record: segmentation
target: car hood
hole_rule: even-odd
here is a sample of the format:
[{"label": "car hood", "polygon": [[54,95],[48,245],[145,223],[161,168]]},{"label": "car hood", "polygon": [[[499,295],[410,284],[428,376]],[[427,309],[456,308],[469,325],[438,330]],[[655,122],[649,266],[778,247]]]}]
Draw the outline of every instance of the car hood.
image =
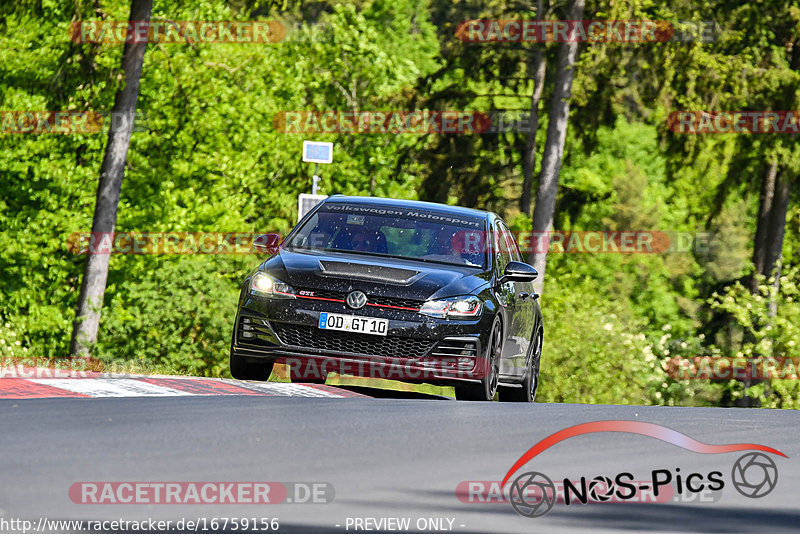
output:
[{"label": "car hood", "polygon": [[475,293],[489,282],[489,273],[480,269],[428,262],[356,254],[290,250],[282,249],[277,254],[262,264],[260,269],[290,284],[297,290],[307,289],[341,291],[361,290],[368,294],[389,297],[411,299],[420,301]]}]

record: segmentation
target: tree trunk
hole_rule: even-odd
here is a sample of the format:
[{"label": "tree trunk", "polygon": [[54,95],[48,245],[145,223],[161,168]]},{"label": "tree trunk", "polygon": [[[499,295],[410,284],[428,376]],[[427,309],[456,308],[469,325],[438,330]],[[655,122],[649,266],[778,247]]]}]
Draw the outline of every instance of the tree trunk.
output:
[{"label": "tree trunk", "polygon": [[[539,125],[539,106],[543,90],[547,64],[546,61],[545,50],[542,46],[533,53],[533,75],[534,85],[531,100],[528,135],[523,162],[523,182],[520,200],[520,209],[523,214],[531,216],[531,202],[533,174],[535,170],[536,150],[536,137]],[[538,0],[535,20],[542,20],[544,15],[543,0]]]},{"label": "tree trunk", "polygon": [[768,215],[768,232],[763,269],[761,273],[770,276],[773,274],[782,255],[783,240],[785,232],[786,217],[791,187],[791,182],[787,177],[785,172],[780,172],[775,180],[774,189],[774,194]]},{"label": "tree trunk", "polygon": [[[568,124],[569,108],[574,69],[579,43],[575,41],[561,44],[558,54],[553,94],[550,109],[549,120],[533,218],[533,236],[540,236],[552,230],[560,169]],[[534,246],[527,260],[540,272],[535,285],[537,292],[541,292],[544,284],[548,239],[534,239]],[[583,15],[584,0],[572,0],[569,20],[581,20]]]},{"label": "tree trunk", "polygon": [[[787,211],[792,184],[792,180],[785,171],[779,171],[777,162],[773,162],[767,167],[762,185],[753,256],[754,271],[751,283],[751,292],[758,293],[757,275],[762,275],[768,279],[775,275],[774,287],[778,287],[778,281],[780,274],[780,261],[782,253]],[[770,314],[774,316],[777,312],[775,302],[770,300]]]},{"label": "tree trunk", "polygon": [[[92,230],[93,236],[112,234],[115,227],[126,158],[132,131],[146,42],[136,42],[132,39],[123,46],[122,67],[126,84],[116,94],[108,140],[100,172]],[[103,299],[107,281],[110,254],[90,252],[86,261],[70,349],[70,356],[88,357],[92,345],[96,342]],[[152,0],[131,0],[130,23],[149,21],[152,7]],[[135,31],[132,24],[128,29],[129,36]],[[124,118],[120,122],[114,118]]]},{"label": "tree trunk", "polygon": [[[766,169],[762,186],[753,255],[754,271],[751,283],[752,293],[759,293],[757,275],[762,275],[768,279],[774,275],[772,286],[778,290],[781,267],[781,260],[787,213],[792,184],[792,179],[785,170],[779,170],[777,162],[773,162]],[[736,401],[734,405],[738,407],[759,407],[761,402],[758,398],[745,395]],[[768,315],[774,318],[777,314],[777,304],[774,298],[768,298]],[[742,385],[746,388],[761,382],[755,379],[744,379]]]},{"label": "tree trunk", "polygon": [[754,275],[751,282],[751,292],[758,292],[758,284],[756,274],[764,274],[769,238],[770,214],[773,203],[778,166],[777,162],[773,162],[766,167],[760,197],[760,201],[754,245],[753,261],[754,267]]},{"label": "tree trunk", "polygon": [[[792,182],[785,172],[780,174],[776,182],[775,193],[769,219],[769,239],[767,246],[764,269],[767,277],[774,275],[773,287],[778,288],[781,271],[781,263],[783,243],[785,233],[786,219]],[[777,316],[777,303],[773,297],[769,302],[769,315],[773,317]]]}]

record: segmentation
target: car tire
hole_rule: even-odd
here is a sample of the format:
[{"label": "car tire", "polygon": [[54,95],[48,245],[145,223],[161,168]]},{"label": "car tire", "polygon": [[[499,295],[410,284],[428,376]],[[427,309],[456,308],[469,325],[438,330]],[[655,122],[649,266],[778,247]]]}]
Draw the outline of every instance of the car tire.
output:
[{"label": "car tire", "polygon": [[501,387],[499,390],[499,400],[502,402],[534,402],[538,390],[539,380],[539,372],[543,340],[543,332],[540,328],[535,336],[531,346],[533,352],[527,372],[521,387]]},{"label": "car tire", "polygon": [[500,357],[502,353],[502,326],[498,316],[494,322],[489,340],[485,361],[487,366],[486,374],[479,384],[472,384],[455,387],[455,395],[457,400],[483,401],[492,401],[497,391],[498,386],[499,368]]},{"label": "car tire", "polygon": [[327,376],[325,375],[320,376],[320,372],[319,367],[314,360],[305,360],[299,363],[295,362],[291,363],[289,372],[292,383],[300,383],[323,384],[325,383]]},{"label": "car tire", "polygon": [[230,368],[231,374],[235,379],[244,380],[267,381],[271,375],[274,364],[274,361],[249,361],[231,351],[230,358]]}]

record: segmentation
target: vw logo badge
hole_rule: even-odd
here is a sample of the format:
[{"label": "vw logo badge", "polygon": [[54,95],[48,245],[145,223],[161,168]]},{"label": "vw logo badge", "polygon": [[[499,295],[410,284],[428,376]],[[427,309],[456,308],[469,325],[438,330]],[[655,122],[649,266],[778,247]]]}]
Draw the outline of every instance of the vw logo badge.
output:
[{"label": "vw logo badge", "polygon": [[361,291],[357,290],[349,293],[346,298],[346,302],[349,307],[353,309],[358,309],[362,308],[366,305],[367,301],[367,296]]}]

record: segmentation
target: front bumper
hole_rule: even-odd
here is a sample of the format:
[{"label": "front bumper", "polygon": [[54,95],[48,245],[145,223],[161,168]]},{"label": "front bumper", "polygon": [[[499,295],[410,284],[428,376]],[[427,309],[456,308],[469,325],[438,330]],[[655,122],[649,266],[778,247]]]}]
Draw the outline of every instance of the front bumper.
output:
[{"label": "front bumper", "polygon": [[[488,313],[473,320],[445,320],[428,317],[408,309],[370,308],[352,310],[343,303],[299,298],[295,300],[269,300],[243,294],[236,319],[231,351],[238,356],[253,359],[267,359],[300,365],[315,378],[321,378],[332,372],[338,374],[423,382],[478,381],[484,377],[487,369],[483,352],[492,323]],[[389,327],[386,336],[324,330],[317,328],[320,312],[340,313],[389,319]]]}]

